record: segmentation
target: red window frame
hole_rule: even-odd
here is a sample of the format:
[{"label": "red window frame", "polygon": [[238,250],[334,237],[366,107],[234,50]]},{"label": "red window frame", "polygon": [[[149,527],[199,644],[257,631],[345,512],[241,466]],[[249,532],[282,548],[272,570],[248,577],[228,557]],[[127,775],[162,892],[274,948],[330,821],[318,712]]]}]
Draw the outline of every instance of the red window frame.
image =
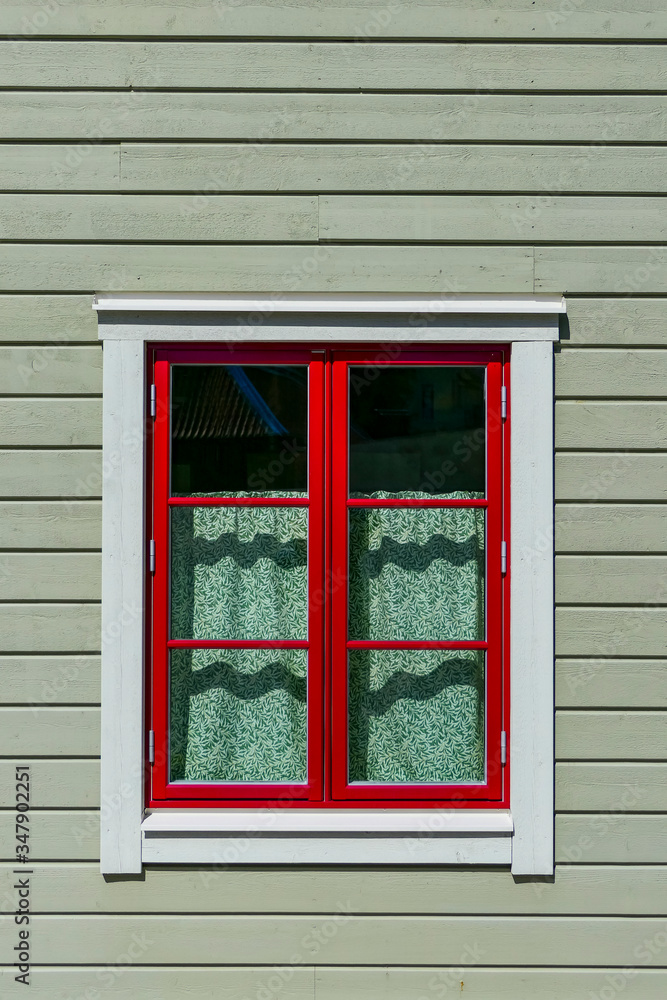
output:
[{"label": "red window frame", "polygon": [[[158,405],[147,456],[149,536],[155,539],[155,572],[147,577],[146,597],[151,631],[147,638],[147,730],[154,730],[155,759],[146,782],[146,804],[152,807],[206,807],[415,808],[444,807],[507,808],[509,804],[509,766],[501,763],[501,731],[509,731],[508,624],[509,575],[501,572],[501,541],[508,540],[509,512],[507,471],[509,458],[508,423],[501,413],[501,387],[509,383],[509,349],[488,346],[427,348],[408,345],[386,348],[314,345],[259,346],[195,344],[186,348],[157,345],[151,349],[147,374],[156,387]],[[390,785],[347,782],[347,653],[349,648],[484,649],[486,654],[486,781],[464,785]],[[170,782],[168,773],[169,649],[176,648],[304,648],[308,650],[308,719],[307,782],[299,785]],[[174,640],[169,637],[169,512],[174,506],[220,506],[227,505],[295,505],[308,507],[308,639],[304,641],[230,641]],[[349,641],[347,635],[347,588],[335,582],[347,579],[348,542],[348,509],[356,507],[477,507],[486,509],[486,636],[481,642],[401,642]],[[484,500],[348,500],[348,372],[351,365],[375,369],[387,365],[478,365],[486,368],[487,493]],[[170,496],[170,365],[175,364],[308,365],[308,498],[176,498]]]}]

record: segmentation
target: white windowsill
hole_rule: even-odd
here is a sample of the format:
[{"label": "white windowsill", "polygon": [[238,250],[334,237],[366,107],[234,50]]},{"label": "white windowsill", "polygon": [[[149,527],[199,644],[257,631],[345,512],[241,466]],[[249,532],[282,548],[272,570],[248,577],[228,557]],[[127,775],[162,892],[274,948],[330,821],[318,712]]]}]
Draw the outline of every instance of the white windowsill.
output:
[{"label": "white windowsill", "polygon": [[142,863],[186,863],[194,861],[205,864],[308,863],[386,864],[393,863],[431,864],[511,864],[513,821],[509,810],[310,810],[266,809],[195,810],[159,810],[148,813],[142,824]]}]

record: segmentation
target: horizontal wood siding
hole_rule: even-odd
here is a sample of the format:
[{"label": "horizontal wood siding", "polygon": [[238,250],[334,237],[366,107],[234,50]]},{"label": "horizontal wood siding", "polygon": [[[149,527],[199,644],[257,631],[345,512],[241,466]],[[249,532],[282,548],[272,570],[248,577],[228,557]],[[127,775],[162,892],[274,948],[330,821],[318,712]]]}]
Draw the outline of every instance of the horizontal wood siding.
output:
[{"label": "horizontal wood siding", "polygon": [[384,0],[340,0],[323,6],[308,0],[275,1],[267,0],[253,4],[202,5],[198,0],[156,0],[129,6],[121,0],[60,0],[51,8],[39,0],[7,0],[0,17],[0,33],[12,36],[57,36],[104,37],[197,36],[223,38],[239,36],[260,37],[331,37],[352,40],[385,36],[391,38],[449,38],[547,40],[591,38],[595,40],[662,39],[667,35],[667,18],[661,0],[642,0],[639,8],[629,0],[582,0],[574,5],[543,9],[530,0],[470,0],[465,5],[458,0],[439,0],[438,4],[423,0],[394,0],[390,5]]},{"label": "horizontal wood siding", "polygon": [[[664,999],[667,975],[663,941],[667,892],[667,162],[667,15],[663,0],[567,0],[546,6],[527,0],[353,0],[238,3],[10,0],[0,6],[0,834],[0,938],[3,956],[14,946],[14,767],[28,763],[32,774],[33,996],[40,998],[96,997],[101,988],[116,1000],[180,1000],[194,995],[295,1000],[407,1000],[467,994],[481,1000]],[[100,460],[102,364],[91,295],[104,291],[262,292],[567,293],[555,363],[556,719],[556,877],[514,880],[506,869],[315,867],[148,868],[142,877],[104,881],[99,874],[99,803],[100,503],[105,476],[117,474]],[[1,995],[21,995],[10,960],[2,959]],[[131,969],[122,957],[138,939],[146,948]]]}]

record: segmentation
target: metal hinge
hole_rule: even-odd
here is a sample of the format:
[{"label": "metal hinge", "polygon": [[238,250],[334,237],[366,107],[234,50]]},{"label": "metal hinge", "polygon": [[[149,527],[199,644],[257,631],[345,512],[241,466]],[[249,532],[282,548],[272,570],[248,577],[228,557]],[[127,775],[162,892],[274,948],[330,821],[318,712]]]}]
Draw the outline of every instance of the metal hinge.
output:
[{"label": "metal hinge", "polygon": [[504,576],[507,572],[507,543],[503,540],[501,543],[501,574]]},{"label": "metal hinge", "polygon": [[502,731],[501,734],[500,751],[501,757],[501,765],[505,765],[507,761],[507,735],[505,731]]},{"label": "metal hinge", "polygon": [[156,384],[152,384],[150,387],[150,417],[155,420],[157,413],[157,399]]},{"label": "metal hinge", "polygon": [[501,419],[504,420],[507,418],[507,387],[502,385],[501,390]]},{"label": "metal hinge", "polygon": [[148,760],[150,764],[154,764],[155,760],[155,735],[153,730],[150,730],[148,736]]},{"label": "metal hinge", "polygon": [[155,574],[156,562],[156,555],[155,540],[151,539],[149,542],[149,571],[151,574]]}]

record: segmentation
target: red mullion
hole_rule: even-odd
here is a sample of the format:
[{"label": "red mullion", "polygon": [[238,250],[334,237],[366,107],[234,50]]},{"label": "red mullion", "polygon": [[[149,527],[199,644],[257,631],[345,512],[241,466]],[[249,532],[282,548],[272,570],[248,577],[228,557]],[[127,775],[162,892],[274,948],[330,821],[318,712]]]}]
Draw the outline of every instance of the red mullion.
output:
[{"label": "red mullion", "polygon": [[169,768],[168,706],[169,688],[169,655],[167,645],[169,633],[169,513],[167,502],[170,485],[169,467],[170,463],[170,378],[169,363],[164,360],[156,360],[154,370],[157,397],[160,401],[154,426],[153,487],[153,536],[156,547],[155,573],[153,579],[153,654],[152,658],[153,720],[152,725],[155,735],[156,755],[152,769],[152,799],[165,799]]},{"label": "red mullion", "polygon": [[502,361],[493,359],[487,366],[487,496],[489,503],[486,514],[486,636],[488,643],[486,658],[486,754],[487,780],[494,798],[502,798],[503,779],[500,749],[502,725],[503,671],[502,599],[503,583],[501,568],[501,543],[503,539],[503,464],[501,407]]},{"label": "red mullion", "polygon": [[340,586],[332,587],[331,608],[331,668],[332,690],[331,739],[331,796],[336,801],[344,799],[347,787],[348,769],[348,667],[347,659],[348,617],[348,512],[347,504],[348,486],[348,423],[349,365],[335,351],[332,366],[331,437],[331,562],[332,580],[340,582]]},{"label": "red mullion", "polygon": [[332,659],[332,621],[331,606],[336,590],[341,586],[347,586],[346,578],[335,577],[332,555],[331,487],[333,471],[332,427],[333,413],[332,368],[332,353],[329,349],[325,355],[325,400],[324,477],[325,529],[324,533],[325,553],[325,590],[324,627],[325,631],[324,666],[325,695],[324,702],[324,744],[323,761],[324,797],[323,806],[332,802],[332,747],[333,715],[332,700],[333,682]]},{"label": "red mullion", "polygon": [[322,801],[324,795],[323,774],[324,725],[325,617],[326,596],[324,535],[325,497],[325,391],[326,353],[317,351],[312,354],[309,369],[308,424],[308,480],[309,494],[308,535],[308,638],[309,642],[307,696],[307,770],[309,799]]}]

